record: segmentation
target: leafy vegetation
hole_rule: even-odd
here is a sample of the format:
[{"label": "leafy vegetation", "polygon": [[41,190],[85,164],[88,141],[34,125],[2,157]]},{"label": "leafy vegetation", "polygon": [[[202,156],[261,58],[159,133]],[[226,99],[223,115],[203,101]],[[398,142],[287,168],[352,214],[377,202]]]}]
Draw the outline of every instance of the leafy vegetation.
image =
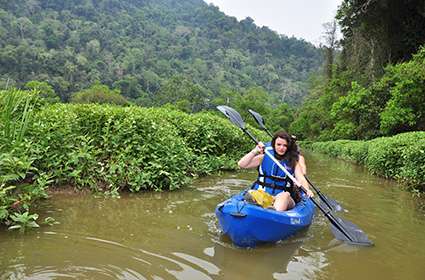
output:
[{"label": "leafy vegetation", "polygon": [[[98,82],[113,90],[119,90],[122,96],[143,106],[161,105],[172,97],[181,100],[183,109],[197,111],[211,106],[210,100],[229,89],[242,92],[251,87],[261,86],[276,100],[282,100],[292,104],[299,103],[307,92],[305,81],[309,74],[319,68],[322,60],[320,50],[305,41],[280,35],[266,27],[258,28],[250,17],[238,22],[236,18],[227,16],[212,5],[207,5],[203,0],[121,0],[77,0],[61,1],[39,0],[19,1],[0,1],[0,89],[7,85],[23,88],[26,83],[32,81],[44,82],[51,86],[63,101],[68,101],[73,93],[88,89]],[[178,95],[168,95],[171,88]],[[198,98],[189,104],[190,98]]]},{"label": "leafy vegetation", "polygon": [[322,140],[353,139],[369,139],[381,136],[388,136],[403,132],[424,130],[425,112],[422,105],[425,101],[425,47],[421,49],[410,61],[386,67],[384,75],[379,79],[368,86],[362,86],[358,82],[350,80],[350,75],[341,75],[327,84],[316,87],[317,95],[313,94],[299,111],[291,127],[295,132],[305,137]]},{"label": "leafy vegetation", "polygon": [[15,213],[14,213],[10,216],[11,220],[15,223],[11,227],[10,225],[9,230],[15,229],[19,229],[19,231],[23,232],[28,228],[37,228],[40,226],[35,222],[38,218],[38,214],[29,214],[29,212],[24,212],[23,214]]},{"label": "leafy vegetation", "polygon": [[106,104],[125,105],[129,103],[122,95],[121,97],[119,90],[110,90],[107,86],[96,83],[88,89],[83,90],[72,95],[70,102],[73,103],[82,103],[89,104],[89,103]]},{"label": "leafy vegetation", "polygon": [[29,226],[34,226],[35,216],[28,216],[28,210],[32,202],[38,199],[46,197],[45,185],[39,184],[36,178],[34,185],[29,185],[26,181],[28,175],[32,175],[37,169],[32,165],[35,159],[31,154],[31,143],[27,138],[29,129],[33,121],[34,110],[41,108],[42,102],[38,96],[38,92],[36,90],[24,92],[17,90],[10,90],[8,91],[0,91],[0,222],[4,221],[8,225],[12,224],[12,229],[17,228],[23,231]]},{"label": "leafy vegetation", "polygon": [[[372,172],[387,177],[401,180],[418,189],[424,190],[425,179],[424,174],[424,147],[425,113],[422,105],[425,101],[425,17],[423,1],[377,1],[363,0],[359,1],[343,0],[336,18],[341,27],[344,38],[340,42],[342,49],[333,62],[332,44],[328,42],[325,73],[311,78],[311,91],[304,104],[296,113],[294,120],[291,124],[291,131],[301,138],[310,140],[307,145],[315,150],[363,164]],[[331,31],[327,39],[333,39]],[[311,140],[324,141],[312,143]]]},{"label": "leafy vegetation", "polygon": [[[33,102],[41,98],[30,91],[9,90],[1,93],[1,103],[3,113],[11,103],[6,101],[13,97],[15,102],[8,117],[23,122],[31,114],[31,122],[25,121],[26,126],[15,126],[16,133],[0,134],[0,180],[0,221],[14,229],[24,230],[35,225],[36,217],[31,214],[33,202],[47,197],[47,187],[54,186],[72,185],[80,189],[87,188],[95,192],[102,192],[116,197],[122,191],[138,192],[145,190],[172,190],[188,184],[192,176],[209,174],[218,170],[236,168],[235,160],[253,145],[242,133],[227,120],[213,113],[204,112],[196,114],[188,114],[169,106],[161,108],[142,108],[134,106],[121,107],[108,105],[84,104],[57,104],[40,106],[36,108],[26,105],[19,111],[23,104],[28,104],[26,100]],[[263,133],[255,130],[259,138],[266,138]],[[16,138],[10,142],[11,135]]]},{"label": "leafy vegetation", "polygon": [[326,34],[327,43],[325,47],[326,61],[326,74],[312,80],[310,93],[302,107],[297,112],[291,127],[294,132],[310,139],[326,140],[349,139],[370,139],[382,136],[390,136],[402,132],[424,130],[424,113],[420,104],[424,103],[425,67],[424,52],[425,36],[425,13],[423,1],[397,1],[344,0],[340,6],[336,18],[341,28],[343,37],[339,44],[342,48],[335,57],[331,50],[337,51],[337,46],[334,42],[334,28],[328,28]]},{"label": "leafy vegetation", "polygon": [[307,143],[305,146],[315,151],[326,153],[331,156],[353,161],[358,163],[365,164],[369,171],[382,176],[399,180],[405,182],[409,186],[421,190],[425,190],[425,132],[409,132],[390,137],[382,137],[367,141],[353,140],[343,140],[323,142]]},{"label": "leafy vegetation", "polygon": [[343,49],[341,59],[341,66],[343,71],[347,70],[351,71],[353,79],[359,81],[363,86],[369,84],[382,76],[384,67],[388,65],[410,60],[415,52],[416,53],[421,45],[425,44],[425,9],[421,0],[411,0],[407,1],[399,0],[383,0],[379,1],[365,0],[344,0],[339,8],[337,15],[337,19],[344,37],[341,42]]}]

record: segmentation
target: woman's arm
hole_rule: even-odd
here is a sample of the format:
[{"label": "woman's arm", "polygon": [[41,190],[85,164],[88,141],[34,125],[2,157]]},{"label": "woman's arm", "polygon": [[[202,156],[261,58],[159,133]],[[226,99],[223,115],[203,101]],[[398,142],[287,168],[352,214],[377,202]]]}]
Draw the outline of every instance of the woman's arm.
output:
[{"label": "woman's arm", "polygon": [[258,167],[261,163],[264,156],[263,151],[264,153],[264,144],[260,142],[259,143],[254,149],[249,152],[239,160],[238,165],[241,168],[246,169]]},{"label": "woman's arm", "polygon": [[301,154],[299,154],[298,162],[300,166],[302,173],[302,174],[306,175],[307,173],[307,169],[304,156]]},{"label": "woman's arm", "polygon": [[310,190],[309,185],[307,181],[304,176],[301,165],[297,162],[296,166],[295,167],[295,177],[299,183],[303,186],[306,191],[306,193],[309,197],[313,197],[314,195],[314,193]]}]

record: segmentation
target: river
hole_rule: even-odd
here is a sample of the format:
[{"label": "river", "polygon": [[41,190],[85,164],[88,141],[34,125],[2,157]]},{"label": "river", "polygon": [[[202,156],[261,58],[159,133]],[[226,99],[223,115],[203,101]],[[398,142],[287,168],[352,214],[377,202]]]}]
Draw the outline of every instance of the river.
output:
[{"label": "river", "polygon": [[226,236],[221,235],[214,213],[215,205],[249,185],[255,178],[255,172],[224,173],[195,180],[191,186],[175,192],[123,194],[120,199],[97,197],[85,194],[57,193],[41,204],[40,219],[50,216],[59,221],[58,225],[41,227],[22,234],[16,231],[0,231],[0,279],[197,279],[357,279],[425,279],[425,199],[402,190],[397,183],[368,174],[363,167],[317,154],[307,154],[309,178],[325,193],[336,200],[347,210],[336,214],[356,224],[365,231],[374,243],[375,247],[354,247],[335,240],[330,230],[328,220],[317,210],[311,227],[284,241],[251,249],[236,248]]}]

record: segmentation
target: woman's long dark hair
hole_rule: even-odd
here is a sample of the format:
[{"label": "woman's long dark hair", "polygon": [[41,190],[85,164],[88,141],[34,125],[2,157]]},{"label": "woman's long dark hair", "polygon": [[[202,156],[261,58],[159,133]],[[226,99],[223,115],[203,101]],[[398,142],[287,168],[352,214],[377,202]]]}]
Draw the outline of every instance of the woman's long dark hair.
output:
[{"label": "woman's long dark hair", "polygon": [[279,160],[284,160],[282,159],[288,160],[292,168],[294,168],[298,160],[298,154],[295,141],[294,141],[288,133],[284,131],[279,131],[274,134],[274,135],[271,143],[274,150],[275,148],[275,143],[277,138],[281,138],[286,140],[288,144],[287,150],[283,156],[278,155],[275,150],[275,157]]}]

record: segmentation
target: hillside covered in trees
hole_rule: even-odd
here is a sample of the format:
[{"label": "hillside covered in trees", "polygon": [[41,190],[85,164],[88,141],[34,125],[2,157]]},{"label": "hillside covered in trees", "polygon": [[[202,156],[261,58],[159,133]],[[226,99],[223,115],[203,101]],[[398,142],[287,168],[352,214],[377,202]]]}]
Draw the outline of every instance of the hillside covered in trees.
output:
[{"label": "hillside covered in trees", "polygon": [[380,1],[368,0],[344,0],[339,8],[336,19],[341,28],[343,37],[340,43],[341,51],[334,49],[328,57],[337,56],[324,79],[317,79],[306,101],[298,112],[290,130],[304,138],[323,140],[350,139],[370,139],[382,136],[389,136],[404,132],[425,130],[425,59],[425,6],[423,0],[384,0]]},{"label": "hillside covered in trees", "polygon": [[160,105],[181,100],[190,100],[190,111],[198,111],[212,105],[212,100],[228,98],[229,92],[245,92],[256,86],[271,95],[276,102],[299,103],[307,91],[306,81],[309,75],[322,64],[321,51],[305,41],[280,35],[266,27],[258,28],[250,18],[240,21],[221,12],[216,7],[199,0],[28,0],[12,1],[0,0],[0,88],[11,87],[23,87],[29,81],[48,82],[64,102],[68,102],[72,94],[87,89],[98,82],[120,93],[129,100],[143,106]]}]

